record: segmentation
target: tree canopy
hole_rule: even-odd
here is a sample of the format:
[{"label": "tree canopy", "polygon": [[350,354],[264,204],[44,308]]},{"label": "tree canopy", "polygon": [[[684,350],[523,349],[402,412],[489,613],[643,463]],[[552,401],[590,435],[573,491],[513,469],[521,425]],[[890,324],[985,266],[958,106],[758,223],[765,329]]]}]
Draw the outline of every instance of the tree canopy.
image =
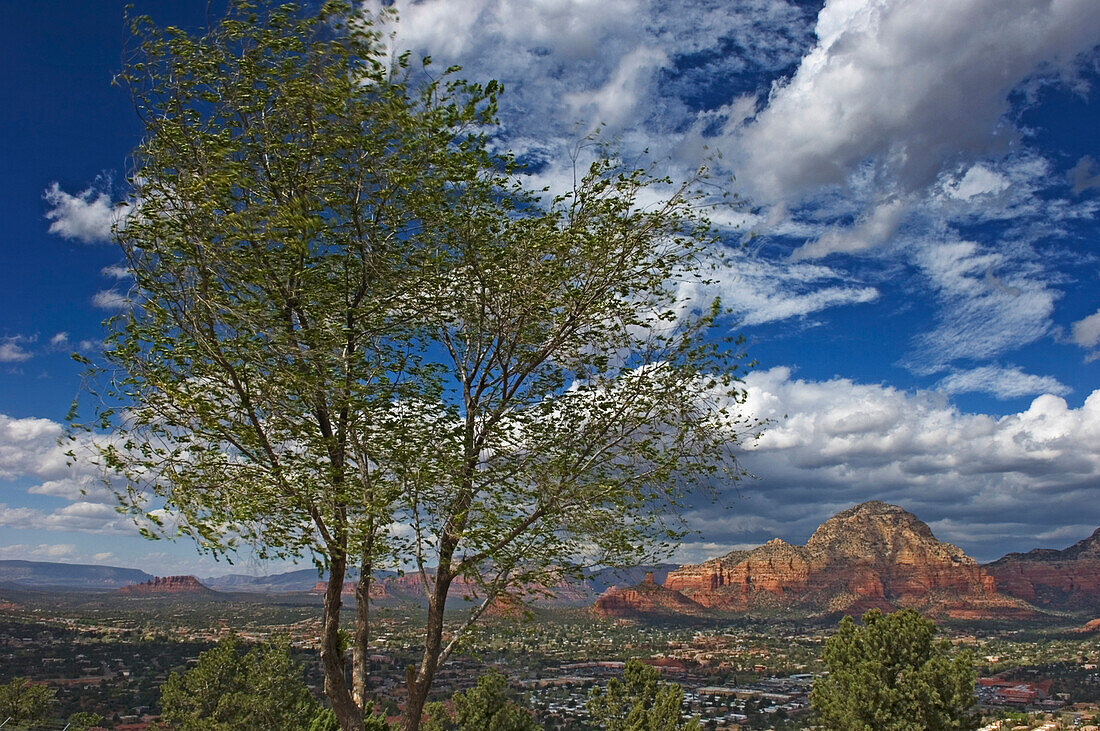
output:
[{"label": "tree canopy", "polygon": [[[93,426],[110,430],[97,452],[124,504],[156,534],[190,535],[203,550],[229,555],[243,544],[268,557],[313,557],[329,574],[323,612],[321,653],[326,692],[343,729],[363,729],[370,637],[370,583],[378,567],[411,565],[427,598],[423,657],[408,673],[407,728],[416,728],[436,672],[463,637],[462,629],[444,643],[443,614],[453,582],[460,577],[476,596],[471,623],[501,594],[535,595],[588,565],[626,565],[666,552],[683,533],[675,513],[695,485],[741,477],[732,446],[754,426],[739,419],[741,341],[711,332],[723,315],[719,303],[693,300],[714,244],[695,180],[680,184],[596,150],[568,192],[529,191],[514,161],[494,140],[497,83],[475,84],[383,55],[377,24],[345,2],[326,2],[315,16],[293,6],[235,1],[221,23],[201,37],[136,19],[134,55],[122,75],[146,128],[130,178],[134,190],[114,234],[132,277],[131,308],[111,320],[103,360],[89,371],[101,400]],[[348,564],[359,566],[350,689],[338,625]]]},{"label": "tree canopy", "polygon": [[700,727],[697,717],[684,721],[682,715],[683,691],[679,684],[662,682],[656,669],[637,660],[629,660],[625,665],[623,679],[611,678],[606,689],[596,687],[591,691],[586,707],[596,727],[610,731],[698,731]]},{"label": "tree canopy", "polygon": [[235,636],[221,640],[216,647],[200,654],[197,664],[185,673],[172,673],[161,689],[161,717],[171,728],[183,731],[235,731],[239,729],[307,729],[322,710],[305,685],[302,666],[290,659],[287,644],[274,644],[243,651]]},{"label": "tree canopy", "polygon": [[427,720],[422,727],[426,731],[537,731],[541,728],[534,720],[530,711],[521,707],[512,700],[506,677],[497,671],[491,670],[478,678],[477,686],[468,690],[454,693],[451,699],[452,710],[448,710],[445,704],[436,702],[428,705]]},{"label": "tree canopy", "polygon": [[51,703],[55,700],[56,690],[47,686],[33,683],[22,677],[15,677],[6,684],[0,686],[0,719],[10,719],[9,723],[14,726],[19,725],[29,725],[43,720],[49,715]]},{"label": "tree canopy", "polygon": [[860,627],[848,616],[842,620],[837,634],[827,640],[823,657],[828,674],[815,680],[811,701],[821,727],[833,731],[971,731],[978,728],[980,721],[974,687],[975,677],[972,658],[965,652],[954,654],[949,643],[935,638],[937,628],[933,622],[908,609],[884,615],[877,609],[864,613]]}]

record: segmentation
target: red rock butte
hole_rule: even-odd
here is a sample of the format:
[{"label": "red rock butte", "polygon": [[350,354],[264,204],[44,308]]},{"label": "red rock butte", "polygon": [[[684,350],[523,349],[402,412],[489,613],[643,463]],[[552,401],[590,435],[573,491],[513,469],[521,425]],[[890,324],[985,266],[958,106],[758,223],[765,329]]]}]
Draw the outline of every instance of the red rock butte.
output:
[{"label": "red rock butte", "polygon": [[194,576],[179,576],[157,577],[143,583],[127,585],[116,590],[115,594],[130,595],[177,595],[181,594],[194,595],[214,594],[215,592],[199,582]]},{"label": "red rock butte", "polygon": [[878,501],[862,503],[835,515],[820,526],[804,546],[791,545],[778,538],[750,551],[738,551],[694,565],[683,566],[669,574],[664,587],[716,611],[737,612],[755,609],[799,609],[804,611],[859,613],[873,607],[888,611],[907,606],[931,615],[965,618],[1027,616],[1034,611],[1023,602],[998,592],[995,579],[957,546],[937,540],[927,525],[905,509]]}]

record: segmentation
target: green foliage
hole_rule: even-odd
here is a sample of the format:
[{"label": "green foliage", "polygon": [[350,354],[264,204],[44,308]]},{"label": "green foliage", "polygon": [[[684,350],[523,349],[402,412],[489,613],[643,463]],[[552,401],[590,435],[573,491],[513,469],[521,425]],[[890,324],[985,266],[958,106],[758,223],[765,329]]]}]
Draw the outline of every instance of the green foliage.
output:
[{"label": "green foliage", "polygon": [[598,727],[610,731],[697,731],[700,727],[698,718],[682,721],[683,689],[677,684],[660,681],[659,671],[637,660],[629,660],[626,664],[622,681],[616,678],[611,679],[606,690],[598,687],[591,690],[586,706],[591,718]]},{"label": "green foliage", "polygon": [[[388,64],[377,19],[358,15],[358,3],[329,1],[313,16],[292,5],[234,0],[226,17],[200,38],[138,17],[132,26],[138,45],[119,80],[129,87],[146,130],[129,177],[133,189],[114,233],[133,281],[130,309],[112,318],[101,362],[89,369],[96,413],[80,427],[99,433],[95,455],[122,502],[150,537],[188,535],[205,551],[228,554],[246,542],[264,557],[315,556],[339,582],[348,561],[359,563],[364,576],[383,563],[439,567],[435,581],[421,574],[432,607],[425,633],[425,656],[409,689],[414,716],[453,645],[442,645],[442,616],[451,582],[461,576],[481,601],[470,622],[498,595],[552,586],[584,564],[627,565],[665,556],[684,531],[678,514],[689,488],[742,477],[733,449],[757,425],[739,417],[741,340],[710,336],[724,313],[719,303],[690,300],[714,259],[700,178],[680,184],[634,167],[592,145],[580,148],[575,188],[555,197],[525,188],[511,155],[495,153],[496,81],[481,85],[419,71],[403,56]],[[358,728],[336,635],[340,604],[333,598],[326,605],[321,651],[328,695],[344,728]],[[353,685],[363,686],[365,647],[353,647]],[[354,637],[368,637],[364,611]]]},{"label": "green foliage", "polygon": [[161,695],[162,718],[172,728],[181,731],[230,731],[249,729],[288,729],[309,728],[318,714],[318,704],[311,696],[302,679],[303,668],[291,659],[285,643],[256,647],[242,654],[239,641],[231,637],[218,643],[216,647],[201,654],[195,667],[182,674],[172,673],[162,688]]},{"label": "green foliage", "polygon": [[90,728],[97,726],[104,720],[99,714],[83,711],[78,711],[69,716],[67,721],[69,731],[85,731]]},{"label": "green foliage", "polygon": [[44,685],[33,684],[26,678],[16,677],[6,684],[0,686],[0,719],[11,718],[10,725],[30,725],[46,718],[57,691]]},{"label": "green foliage", "polygon": [[[340,725],[334,712],[330,709],[322,708],[317,712],[310,725],[308,731],[340,731]],[[383,715],[375,714],[373,702],[368,701],[364,710],[364,731],[389,731],[390,727]]]},{"label": "green foliage", "polygon": [[309,731],[340,731],[340,727],[335,714],[331,709],[323,708],[319,710],[309,726]]},{"label": "green foliage", "polygon": [[857,626],[849,616],[841,621],[839,631],[827,641],[823,658],[829,674],[815,681],[811,699],[822,728],[835,731],[973,731],[981,723],[974,690],[975,676],[972,658],[965,652],[953,655],[949,642],[935,639],[937,627],[912,609],[884,615],[879,610],[870,610],[862,616],[862,626]]},{"label": "green foliage", "polygon": [[476,686],[464,692],[457,692],[452,695],[453,711],[448,711],[443,703],[430,703],[425,712],[427,719],[420,727],[426,731],[536,731],[541,728],[534,720],[530,712],[513,702],[506,677],[493,669],[479,678]]}]

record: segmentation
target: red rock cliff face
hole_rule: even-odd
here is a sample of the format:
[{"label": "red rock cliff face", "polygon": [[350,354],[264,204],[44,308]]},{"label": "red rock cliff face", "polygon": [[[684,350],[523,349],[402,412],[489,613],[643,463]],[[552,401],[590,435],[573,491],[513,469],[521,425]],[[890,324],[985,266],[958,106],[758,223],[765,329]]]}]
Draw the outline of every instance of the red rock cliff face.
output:
[{"label": "red rock cliff face", "polygon": [[654,619],[684,616],[701,616],[706,614],[706,609],[698,603],[688,598],[679,592],[654,583],[652,573],[648,573],[644,582],[628,588],[610,589],[598,598],[594,606],[595,613],[602,618],[631,618]]},{"label": "red rock cliff face", "polygon": [[1026,553],[1012,553],[983,567],[996,581],[997,587],[1001,592],[1044,608],[1064,610],[1089,609],[1100,605],[1100,528],[1091,536],[1064,550],[1036,549]]},{"label": "red rock cliff face", "polygon": [[194,576],[170,576],[166,577],[158,577],[146,582],[121,587],[116,593],[126,595],[209,595],[216,593],[197,580]]},{"label": "red rock cliff face", "polygon": [[858,612],[870,608],[912,607],[935,614],[981,616],[1026,613],[1028,608],[997,593],[994,580],[956,546],[938,541],[925,523],[898,507],[873,500],[846,510],[822,524],[804,546],[794,546],[777,539],[751,551],[739,551],[693,566],[686,566],[670,574],[665,585],[706,606],[737,612],[757,607],[803,607],[816,610]]}]

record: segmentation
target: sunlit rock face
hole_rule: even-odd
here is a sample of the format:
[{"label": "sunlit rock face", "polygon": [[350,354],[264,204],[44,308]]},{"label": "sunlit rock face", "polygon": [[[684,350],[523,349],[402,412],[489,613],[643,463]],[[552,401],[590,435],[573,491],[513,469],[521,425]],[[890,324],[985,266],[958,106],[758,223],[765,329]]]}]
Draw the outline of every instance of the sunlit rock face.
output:
[{"label": "sunlit rock face", "polygon": [[742,611],[760,608],[801,608],[812,611],[859,613],[873,607],[889,610],[906,606],[934,615],[966,617],[1019,615],[1031,612],[1026,605],[999,594],[994,579],[954,545],[937,540],[925,523],[900,507],[872,500],[841,512],[822,524],[803,547],[775,539],[751,551],[738,551],[692,566],[685,566],[669,574],[665,585],[705,606],[724,611]]},{"label": "sunlit rock face", "polygon": [[642,583],[626,588],[612,588],[599,597],[594,606],[595,613],[603,618],[634,618],[655,619],[685,616],[702,616],[707,613],[706,608],[678,592],[655,583],[652,572],[648,572]]},{"label": "sunlit rock face", "polygon": [[215,592],[204,585],[193,576],[179,576],[157,577],[142,583],[128,585],[117,589],[115,593],[122,595],[136,596],[147,595],[151,596],[172,595],[198,596],[215,594]]},{"label": "sunlit rock face", "polygon": [[1011,553],[994,562],[983,567],[994,579],[1000,592],[1023,600],[1045,609],[1064,610],[1096,609],[1100,604],[1100,528],[1089,537],[1064,550],[1037,549],[1024,553]]}]

